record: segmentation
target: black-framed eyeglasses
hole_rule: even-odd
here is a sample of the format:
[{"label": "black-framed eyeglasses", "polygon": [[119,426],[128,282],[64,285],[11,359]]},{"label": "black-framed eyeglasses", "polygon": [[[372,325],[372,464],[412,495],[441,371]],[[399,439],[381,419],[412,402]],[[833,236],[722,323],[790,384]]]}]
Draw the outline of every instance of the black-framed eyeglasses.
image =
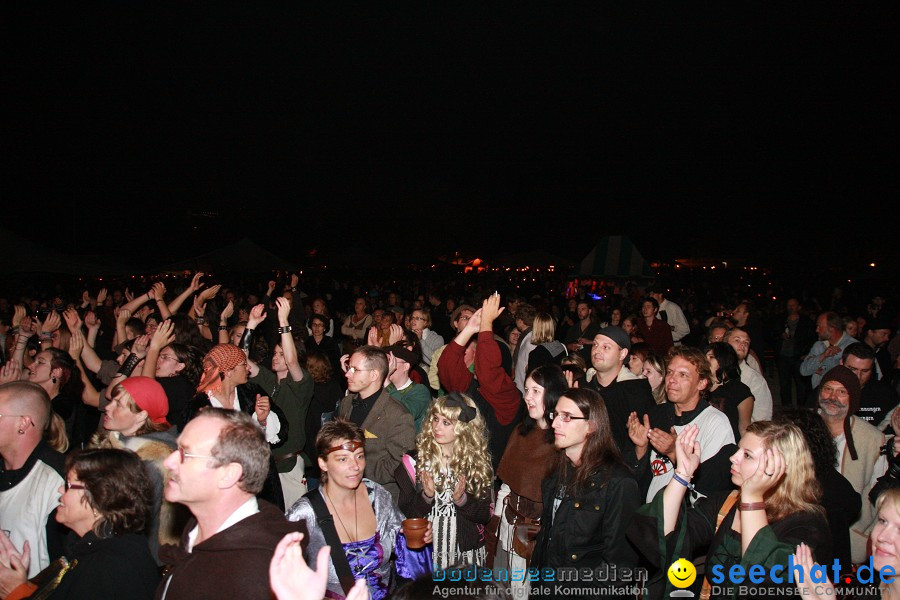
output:
[{"label": "black-framed eyeglasses", "polygon": [[563,422],[567,423],[573,420],[586,420],[588,417],[581,417],[572,415],[568,413],[562,412],[551,412],[547,415],[552,422],[558,417]]},{"label": "black-framed eyeglasses", "polygon": [[80,484],[70,483],[67,479],[65,482],[65,488],[67,491],[72,489],[81,490],[85,490],[87,489],[84,485]]}]

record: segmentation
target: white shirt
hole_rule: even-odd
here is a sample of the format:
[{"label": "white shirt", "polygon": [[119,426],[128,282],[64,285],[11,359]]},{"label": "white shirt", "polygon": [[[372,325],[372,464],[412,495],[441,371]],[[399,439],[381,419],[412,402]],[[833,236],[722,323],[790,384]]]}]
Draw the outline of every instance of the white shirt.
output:
[{"label": "white shirt", "polygon": [[754,398],[754,404],[751,418],[751,422],[771,420],[773,413],[773,398],[767,382],[763,376],[758,371],[753,369],[745,360],[740,366],[741,381],[750,388]]},{"label": "white shirt", "polygon": [[[701,463],[716,455],[724,445],[735,443],[732,427],[726,415],[714,407],[709,406],[693,419],[690,424],[695,424],[699,428],[697,440],[701,449]],[[650,463],[653,476],[645,501],[650,502],[658,492],[666,486],[673,477],[675,469],[671,462],[661,460],[655,449],[650,445]],[[674,426],[679,434],[688,424]]]},{"label": "white shirt", "polygon": [[[276,413],[270,411],[265,428],[266,441],[272,445],[280,441],[279,435],[281,426],[280,421]],[[208,394],[211,406],[218,408],[225,408],[223,404],[211,394]],[[233,406],[238,407],[240,406],[237,393],[237,388],[234,392]],[[255,411],[252,415],[252,420],[259,426],[259,422]]]},{"label": "white shirt", "polygon": [[[690,333],[690,327],[686,318],[680,306],[664,298],[659,307],[660,312],[666,311],[666,321],[672,329],[672,337],[674,342],[678,342],[684,337]],[[662,319],[661,315],[658,312],[657,318]]]},{"label": "white shirt", "polygon": [[[216,532],[217,533],[221,532],[244,519],[260,512],[256,496],[251,496],[248,500],[234,511],[222,524]],[[199,533],[199,524],[189,532],[188,537],[186,551],[190,553]]]}]

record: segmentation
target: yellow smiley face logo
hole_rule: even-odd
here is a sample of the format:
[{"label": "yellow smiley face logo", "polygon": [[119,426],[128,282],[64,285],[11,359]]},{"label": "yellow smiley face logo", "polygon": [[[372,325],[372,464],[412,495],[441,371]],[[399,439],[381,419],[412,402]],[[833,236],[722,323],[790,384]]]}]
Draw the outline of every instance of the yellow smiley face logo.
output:
[{"label": "yellow smiley face logo", "polygon": [[681,558],[671,564],[668,570],[668,578],[671,584],[678,588],[686,588],[693,584],[696,578],[696,568],[688,559]]}]

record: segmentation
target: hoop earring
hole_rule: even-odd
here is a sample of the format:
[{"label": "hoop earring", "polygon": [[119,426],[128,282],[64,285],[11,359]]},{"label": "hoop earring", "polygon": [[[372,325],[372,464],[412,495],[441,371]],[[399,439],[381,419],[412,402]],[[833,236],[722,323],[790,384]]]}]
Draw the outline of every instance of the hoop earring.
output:
[{"label": "hoop earring", "polygon": [[53,384],[56,384],[57,383],[57,379],[56,377],[52,377],[51,380]]}]

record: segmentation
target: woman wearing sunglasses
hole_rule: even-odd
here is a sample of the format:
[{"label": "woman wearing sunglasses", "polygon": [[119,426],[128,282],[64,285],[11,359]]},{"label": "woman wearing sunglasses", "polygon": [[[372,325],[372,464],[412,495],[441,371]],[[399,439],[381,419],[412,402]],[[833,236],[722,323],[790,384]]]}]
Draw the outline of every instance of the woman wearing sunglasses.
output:
[{"label": "woman wearing sunglasses", "polygon": [[[600,394],[592,390],[571,388],[560,397],[553,412],[549,413],[554,433],[555,445],[561,451],[557,469],[542,484],[543,508],[541,527],[531,565],[538,568],[594,568],[604,565],[620,568],[637,566],[637,556],[625,538],[626,528],[640,501],[637,483],[613,441],[606,406]],[[540,597],[549,593],[559,593],[558,586],[585,586],[584,582],[574,581],[569,583],[558,581],[547,585],[532,583],[532,597]],[[617,582],[612,577],[603,585],[613,585]],[[602,595],[598,588],[592,591]]]}]

